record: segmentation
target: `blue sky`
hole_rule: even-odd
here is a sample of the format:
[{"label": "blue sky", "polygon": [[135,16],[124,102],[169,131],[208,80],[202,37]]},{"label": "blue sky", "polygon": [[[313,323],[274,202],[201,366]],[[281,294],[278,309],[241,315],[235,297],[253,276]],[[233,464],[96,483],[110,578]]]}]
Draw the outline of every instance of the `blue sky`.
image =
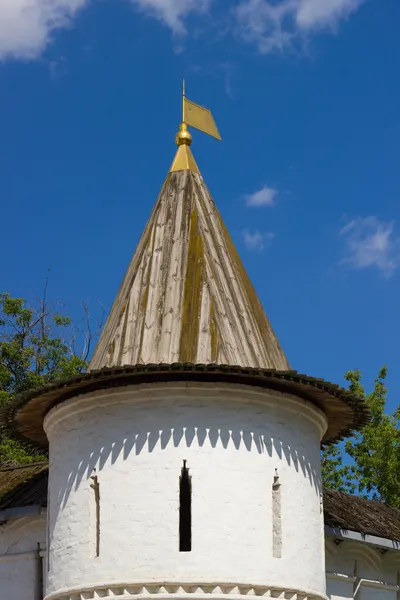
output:
[{"label": "blue sky", "polygon": [[357,367],[364,372],[368,387],[383,364],[390,366],[389,397],[393,408],[399,400],[400,279],[400,80],[399,1],[393,0],[165,0],[8,0],[0,3],[1,213],[1,290],[30,299],[40,294],[50,268],[49,295],[64,302],[66,312],[79,320],[81,300],[89,301],[95,318],[100,302],[109,308],[175,154],[174,137],[179,122],[181,79],[186,77],[188,98],[211,108],[224,141],[219,142],[195,132],[192,149],[205,180],[219,208],[293,368],[342,384],[344,371]]}]

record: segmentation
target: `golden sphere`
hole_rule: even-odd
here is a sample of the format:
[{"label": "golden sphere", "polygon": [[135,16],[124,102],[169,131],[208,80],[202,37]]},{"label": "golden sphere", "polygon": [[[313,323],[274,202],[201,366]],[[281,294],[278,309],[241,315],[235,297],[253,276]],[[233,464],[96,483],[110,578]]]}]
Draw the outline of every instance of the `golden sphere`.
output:
[{"label": "golden sphere", "polygon": [[186,123],[182,123],[179,128],[179,130],[175,139],[177,146],[186,145],[190,146],[192,142],[192,136],[190,132],[188,131]]}]

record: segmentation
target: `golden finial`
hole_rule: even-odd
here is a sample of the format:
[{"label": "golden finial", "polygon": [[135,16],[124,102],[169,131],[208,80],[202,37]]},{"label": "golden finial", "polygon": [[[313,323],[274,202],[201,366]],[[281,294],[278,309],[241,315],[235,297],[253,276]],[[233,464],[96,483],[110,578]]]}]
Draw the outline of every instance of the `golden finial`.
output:
[{"label": "golden finial", "polygon": [[190,146],[192,142],[192,135],[188,130],[188,126],[185,120],[185,81],[183,78],[182,85],[182,121],[179,127],[179,131],[176,135],[175,141],[178,146],[185,145]]},{"label": "golden finial", "polygon": [[182,122],[179,127],[179,131],[176,135],[175,141],[178,146],[185,145],[190,146],[192,142],[192,136],[190,132],[188,130],[188,125],[184,122]]},{"label": "golden finial", "polygon": [[171,168],[170,172],[189,170],[198,174],[199,171],[189,147],[192,142],[192,136],[188,129],[189,125],[220,140],[221,138],[210,111],[186,99],[185,88],[185,82],[183,79],[182,92],[182,120],[175,138],[176,143],[178,146],[178,150]]}]

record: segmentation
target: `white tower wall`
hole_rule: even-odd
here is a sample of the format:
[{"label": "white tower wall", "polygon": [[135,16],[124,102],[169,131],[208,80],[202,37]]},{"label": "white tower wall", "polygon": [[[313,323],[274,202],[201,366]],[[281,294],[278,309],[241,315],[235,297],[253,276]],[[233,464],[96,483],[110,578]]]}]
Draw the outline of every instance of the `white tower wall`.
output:
[{"label": "white tower wall", "polygon": [[[255,595],[306,600],[324,598],[325,591],[324,539],[320,468],[320,441],[326,427],[325,416],[311,404],[289,395],[242,385],[199,383],[158,383],[111,389],[80,396],[55,406],[46,417],[45,428],[50,442],[49,531],[50,553],[46,594],[46,600],[79,600],[95,598],[147,598],[156,594],[160,599],[193,598]],[[179,479],[184,459],[188,466],[192,487],[192,551],[179,552]]]}]

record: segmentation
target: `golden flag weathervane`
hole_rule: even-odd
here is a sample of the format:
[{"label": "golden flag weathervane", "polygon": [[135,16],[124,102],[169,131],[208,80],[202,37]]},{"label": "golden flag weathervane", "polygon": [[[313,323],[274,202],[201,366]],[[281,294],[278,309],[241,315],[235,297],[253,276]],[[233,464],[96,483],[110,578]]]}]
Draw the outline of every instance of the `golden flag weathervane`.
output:
[{"label": "golden flag weathervane", "polygon": [[183,79],[182,99],[183,97],[183,122],[221,141],[221,138],[210,110],[209,110],[186,99],[185,90],[185,82]]},{"label": "golden flag weathervane", "polygon": [[187,100],[185,92],[185,82],[183,79],[182,94],[182,121],[175,139],[179,148],[171,168],[169,172],[174,172],[184,170],[189,170],[196,173],[200,173],[189,147],[192,141],[192,135],[188,130],[188,126],[193,127],[221,141],[221,138],[213,118],[211,112],[207,109]]},{"label": "golden flag weathervane", "polygon": [[190,145],[191,141],[191,135],[181,135],[181,133],[186,132],[188,133],[188,126],[193,127],[221,141],[221,138],[210,110],[207,109],[190,101],[186,98],[185,87],[185,82],[183,79],[182,92],[182,121],[176,139],[177,145],[185,144]]}]

